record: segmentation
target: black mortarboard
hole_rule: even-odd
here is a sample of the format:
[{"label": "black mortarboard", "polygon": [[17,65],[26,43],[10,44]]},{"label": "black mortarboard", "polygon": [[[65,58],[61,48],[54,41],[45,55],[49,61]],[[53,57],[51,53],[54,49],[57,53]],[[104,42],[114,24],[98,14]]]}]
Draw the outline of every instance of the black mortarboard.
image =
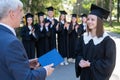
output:
[{"label": "black mortarboard", "polygon": [[38,12],[38,14],[36,15],[40,16],[44,16],[45,13],[43,12]]},{"label": "black mortarboard", "polygon": [[72,17],[77,17],[77,14],[72,14]]},{"label": "black mortarboard", "polygon": [[34,15],[30,13],[27,13],[25,16],[25,23],[27,26],[27,18],[32,18],[32,21],[34,16]]},{"label": "black mortarboard", "polygon": [[25,16],[26,19],[30,17],[33,18],[34,17],[31,13],[27,13]]},{"label": "black mortarboard", "polygon": [[92,3],[90,11],[91,9],[91,12],[89,13],[97,16],[101,18],[102,19],[107,19],[110,12],[107,10],[93,4]]},{"label": "black mortarboard", "polygon": [[79,17],[87,17],[87,15],[85,14],[83,14]]},{"label": "black mortarboard", "polygon": [[51,5],[50,7],[45,8],[49,11],[54,11],[54,9]]},{"label": "black mortarboard", "polygon": [[66,15],[67,13],[67,12],[63,10],[64,11],[60,11],[60,14],[62,14]]}]

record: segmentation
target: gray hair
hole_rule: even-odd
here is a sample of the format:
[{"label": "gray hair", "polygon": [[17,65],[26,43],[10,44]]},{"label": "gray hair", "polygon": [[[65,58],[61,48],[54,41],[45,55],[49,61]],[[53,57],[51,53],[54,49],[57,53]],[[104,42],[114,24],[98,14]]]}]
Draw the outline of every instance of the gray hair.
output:
[{"label": "gray hair", "polygon": [[19,7],[23,7],[23,3],[19,0],[0,0],[0,20],[3,18],[8,15],[9,10],[13,10],[13,11],[17,9]]}]

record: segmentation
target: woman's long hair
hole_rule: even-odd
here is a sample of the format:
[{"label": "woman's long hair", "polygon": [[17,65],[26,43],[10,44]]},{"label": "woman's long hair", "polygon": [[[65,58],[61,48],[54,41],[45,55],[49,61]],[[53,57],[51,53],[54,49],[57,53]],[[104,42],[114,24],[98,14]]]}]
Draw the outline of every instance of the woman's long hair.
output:
[{"label": "woman's long hair", "polygon": [[[96,35],[98,38],[103,36],[104,31],[103,24],[103,20],[101,18],[97,17],[97,22],[96,31]],[[90,31],[91,33],[91,28],[90,30],[88,26],[87,27],[87,28],[88,35]]]}]

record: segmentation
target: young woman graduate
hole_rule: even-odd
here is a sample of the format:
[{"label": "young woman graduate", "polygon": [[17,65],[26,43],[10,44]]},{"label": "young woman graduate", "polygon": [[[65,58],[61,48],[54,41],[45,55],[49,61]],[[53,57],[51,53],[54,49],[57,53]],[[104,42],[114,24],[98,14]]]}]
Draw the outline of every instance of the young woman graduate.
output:
[{"label": "young woman graduate", "polygon": [[[82,30],[81,34],[85,33],[86,32],[87,24],[87,15],[86,14],[82,14],[81,17],[81,21],[82,21],[80,25],[80,26],[82,29],[80,30]],[[80,36],[81,36],[81,35],[80,34]]]},{"label": "young woman graduate", "polygon": [[67,44],[66,40],[67,38],[65,26],[66,22],[66,18],[67,12],[63,10],[61,10],[60,13],[59,22],[56,28],[58,36],[57,40],[58,38],[58,50],[63,58],[64,58],[64,62],[63,62],[59,65],[65,65],[63,64],[68,65],[67,58],[68,57],[67,55],[67,51],[66,47],[67,49]]},{"label": "young woman graduate", "polygon": [[68,61],[74,63],[75,63],[75,55],[76,57],[75,52],[75,47],[76,41],[78,37],[78,33],[77,29],[79,28],[79,25],[77,21],[77,14],[72,14],[70,25],[68,31],[68,38],[69,36],[68,41],[69,45],[68,43],[69,47],[69,54],[68,59],[69,57]]},{"label": "young woman graduate", "polygon": [[34,18],[33,14],[29,13],[28,12],[25,16],[26,21],[26,25],[22,27],[21,32],[22,42],[27,53],[28,58],[30,59],[35,58],[35,44],[36,36],[34,32],[35,32],[35,27],[34,29],[33,22]]},{"label": "young woman graduate", "polygon": [[109,15],[109,11],[108,11],[93,4],[91,6],[91,11],[89,15],[88,13],[87,26],[87,32],[81,37],[80,37],[77,45],[76,52],[78,55],[76,59],[75,65],[76,71],[76,76],[79,77],[80,75],[80,80],[109,80],[110,77],[113,71],[115,66],[116,56],[116,47],[115,43],[109,35],[104,31],[103,26],[103,19],[107,19],[108,15]]},{"label": "young woman graduate", "polygon": [[44,17],[45,13],[43,12],[38,12],[37,16],[38,14],[38,22],[39,23],[35,24],[36,31],[35,32],[37,38],[36,45],[37,53],[37,57],[40,57],[41,56],[50,50],[50,43],[49,42],[50,32],[48,28],[49,28],[48,25],[49,27],[49,23],[46,22],[45,24]]}]

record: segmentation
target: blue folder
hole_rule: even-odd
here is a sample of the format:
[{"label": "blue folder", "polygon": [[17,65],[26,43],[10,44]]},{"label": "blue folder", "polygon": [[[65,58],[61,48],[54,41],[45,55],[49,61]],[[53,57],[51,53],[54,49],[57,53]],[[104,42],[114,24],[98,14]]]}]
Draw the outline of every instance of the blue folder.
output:
[{"label": "blue folder", "polygon": [[41,66],[45,66],[50,64],[53,63],[55,65],[52,67],[55,67],[60,64],[60,63],[64,61],[64,60],[57,50],[55,49],[52,50],[48,52],[42,56],[38,58],[38,60],[41,65]]}]

